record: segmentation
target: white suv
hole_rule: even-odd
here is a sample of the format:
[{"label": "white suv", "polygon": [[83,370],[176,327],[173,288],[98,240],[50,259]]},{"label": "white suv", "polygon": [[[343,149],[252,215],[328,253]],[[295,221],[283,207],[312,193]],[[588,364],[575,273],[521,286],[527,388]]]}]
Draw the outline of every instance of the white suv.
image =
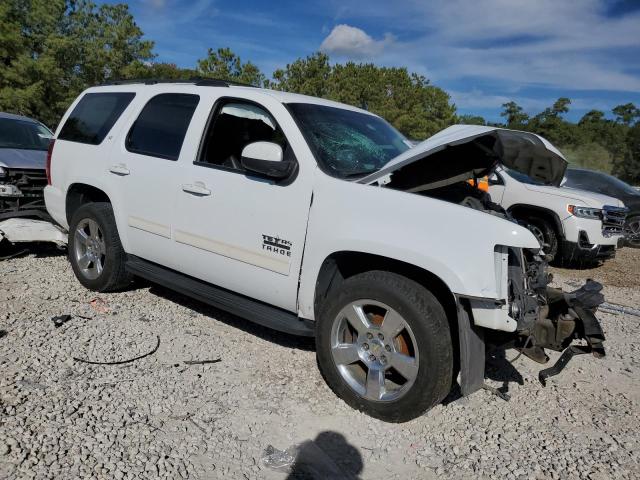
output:
[{"label": "white suv", "polygon": [[543,246],[545,253],[562,264],[588,263],[614,257],[617,245],[624,235],[624,227],[627,210],[620,200],[602,194],[544,183],[521,173],[501,166],[488,179],[490,196],[493,201],[499,204],[515,218],[526,224]]},{"label": "white suv", "polygon": [[[456,378],[466,395],[484,385],[484,337],[495,332],[536,360],[545,361],[544,348],[565,350],[575,338],[586,338],[588,349],[602,355],[602,332],[593,311],[602,299],[598,284],[590,283],[572,295],[550,289],[538,242],[531,232],[476,202],[439,199],[449,187],[453,192],[470,177],[488,174],[499,163],[531,173],[523,159],[538,158],[536,174],[561,177],[567,162],[549,143],[529,133],[474,126],[454,126],[413,148],[403,136],[382,119],[366,111],[321,99],[230,84],[216,79],[180,83],[124,83],[91,88],[81,94],[62,119],[48,161],[50,184],[44,191],[49,212],[69,233],[69,260],[79,281],[90,290],[107,291],[127,287],[133,275],[159,283],[258,323],[292,334],[315,336],[319,366],[330,387],[350,405],[389,422],[410,420],[444,399]],[[558,367],[541,373],[541,380],[558,372]]]}]

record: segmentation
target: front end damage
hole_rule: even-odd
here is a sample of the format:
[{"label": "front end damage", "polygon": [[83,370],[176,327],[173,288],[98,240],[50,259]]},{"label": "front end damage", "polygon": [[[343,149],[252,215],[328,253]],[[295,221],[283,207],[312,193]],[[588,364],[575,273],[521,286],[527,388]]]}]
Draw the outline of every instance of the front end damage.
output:
[{"label": "front end damage", "polygon": [[[547,378],[561,372],[573,355],[581,353],[591,353],[599,359],[605,355],[603,331],[595,314],[598,306],[603,303],[602,285],[590,279],[580,288],[570,293],[548,286],[552,279],[551,274],[547,273],[547,264],[538,252],[524,250],[518,258],[517,252],[510,254],[509,277],[509,299],[512,314],[517,322],[515,338],[506,345],[513,346],[530,359],[543,364],[550,360],[544,349],[564,352],[552,367],[541,371],[539,375],[540,382],[544,385]],[[582,345],[573,345],[577,340]]]},{"label": "front end damage", "polygon": [[43,191],[47,182],[45,170],[41,169],[11,168],[3,167],[0,170],[0,220],[11,218],[40,218],[44,220],[49,219],[45,205]]},{"label": "front end damage", "polygon": [[[548,377],[559,374],[575,354],[591,353],[596,357],[604,356],[604,335],[595,313],[599,305],[604,302],[601,285],[589,279],[579,290],[568,293],[549,286],[552,279],[543,250],[496,245],[494,253],[496,264],[496,277],[500,277],[500,296],[496,299],[457,296],[458,312],[458,336],[460,352],[460,371],[458,380],[463,396],[482,388],[490,388],[484,384],[485,345],[489,343],[516,350],[535,361],[543,364],[549,361],[545,349],[563,352],[554,365],[540,372],[539,379],[544,386]],[[364,183],[429,197],[467,207],[517,223],[501,206],[493,202],[487,193],[477,188],[477,179],[489,174],[501,165],[518,171],[547,185],[558,186],[566,171],[567,162],[559,151],[545,139],[534,134],[492,127],[456,125],[442,131],[392,160],[379,171],[360,180]]]},{"label": "front end damage", "polygon": [[474,321],[470,298],[458,297],[458,327],[460,354],[460,373],[458,379],[462,394],[466,396],[481,388],[487,388],[506,400],[509,396],[485,386],[485,345],[489,344],[502,349],[515,348],[521,354],[540,364],[549,363],[549,357],[545,350],[563,352],[553,365],[539,372],[539,381],[544,387],[549,377],[560,374],[574,355],[591,353],[596,358],[605,357],[604,334],[596,315],[597,307],[604,302],[601,285],[590,279],[580,288],[572,292],[566,292],[549,286],[553,276],[547,272],[547,263],[540,252],[510,248],[508,253],[509,263],[508,299],[506,305],[509,315],[518,323],[514,332],[500,332],[478,327]]}]

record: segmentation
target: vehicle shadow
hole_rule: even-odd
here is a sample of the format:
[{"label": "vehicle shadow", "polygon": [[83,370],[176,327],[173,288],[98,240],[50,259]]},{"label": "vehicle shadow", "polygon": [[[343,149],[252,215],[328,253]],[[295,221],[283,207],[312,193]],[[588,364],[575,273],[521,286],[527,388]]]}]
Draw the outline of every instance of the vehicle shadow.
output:
[{"label": "vehicle shadow", "polygon": [[[493,346],[488,343],[485,355],[485,380],[490,380],[502,382],[501,386],[496,389],[500,392],[506,395],[509,391],[509,384],[514,382],[520,385],[524,385],[524,379],[520,373],[507,358],[505,347]],[[454,381],[451,392],[447,396],[441,403],[445,406],[463,398],[459,385]],[[518,354],[514,352],[514,358]]]},{"label": "vehicle shadow", "polygon": [[317,480],[331,478],[347,480],[354,480],[359,479],[364,467],[362,456],[356,447],[350,444],[342,434],[332,431],[325,431],[318,434],[314,440],[306,441],[298,446],[295,460],[288,475],[286,480],[295,480],[310,479]]},{"label": "vehicle shadow", "polygon": [[493,347],[488,344],[485,362],[485,378],[495,381],[502,382],[502,386],[498,388],[499,391],[506,394],[509,390],[509,383],[515,382],[519,385],[524,385],[524,380],[520,373],[507,358],[505,348],[501,347]]},{"label": "vehicle shadow", "polygon": [[35,255],[36,258],[45,258],[61,256],[66,256],[67,252],[66,248],[62,248],[50,243],[46,243],[30,242],[11,244],[5,240],[5,241],[0,242],[0,259],[11,259],[29,255]]},{"label": "vehicle shadow", "polygon": [[229,313],[161,286],[147,283],[143,280],[136,279],[136,288],[140,288],[146,286],[150,287],[149,292],[157,296],[161,297],[206,316],[214,318],[233,327],[284,347],[308,351],[315,351],[315,341],[311,338],[298,336],[277,331],[270,328],[259,325],[248,320]]}]

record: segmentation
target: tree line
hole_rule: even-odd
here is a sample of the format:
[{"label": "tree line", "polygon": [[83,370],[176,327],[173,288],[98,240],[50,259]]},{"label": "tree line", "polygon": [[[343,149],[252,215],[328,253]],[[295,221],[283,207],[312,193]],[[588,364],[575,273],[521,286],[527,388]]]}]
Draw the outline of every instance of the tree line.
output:
[{"label": "tree line", "polygon": [[0,110],[31,116],[54,128],[69,104],[87,87],[115,80],[140,78],[187,79],[198,77],[222,79],[280,90],[322,97],[364,108],[382,116],[409,138],[421,140],[454,123],[497,125],[541,134],[561,149],[572,163],[612,173],[632,183],[640,184],[640,110],[631,103],[615,106],[609,119],[603,111],[591,110],[575,124],[564,118],[572,102],[567,98],[559,98],[554,104],[535,115],[528,114],[514,101],[502,104],[504,123],[494,124],[477,115],[458,115],[449,95],[423,76],[398,67],[382,67],[369,63],[332,63],[327,55],[318,51],[274,71],[270,79],[251,61],[244,62],[229,48],[210,49],[192,68],[182,68],[170,63],[158,62],[153,50],[155,42],[143,39],[143,33],[125,4],[97,5],[88,0],[3,0],[0,4]]}]

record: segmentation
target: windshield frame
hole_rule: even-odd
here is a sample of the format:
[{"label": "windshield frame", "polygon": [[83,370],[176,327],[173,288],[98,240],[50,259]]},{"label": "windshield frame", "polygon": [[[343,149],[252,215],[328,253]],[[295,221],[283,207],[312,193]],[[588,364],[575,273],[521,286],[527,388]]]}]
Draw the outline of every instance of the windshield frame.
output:
[{"label": "windshield frame", "polygon": [[[369,112],[364,112],[338,105],[338,106],[307,102],[295,101],[297,102],[283,103],[302,135],[318,166],[324,173],[334,178],[350,181],[356,181],[378,171],[386,165],[391,160],[405,151],[412,148],[408,143],[408,139],[400,132],[382,117]],[[376,168],[359,172],[350,172],[342,174],[328,166],[324,161],[315,145],[310,133],[304,125],[292,107],[292,105],[301,105],[305,106],[338,110],[342,112],[348,112],[357,115],[367,115],[372,117],[377,121],[385,125],[396,134],[406,149],[387,159],[385,163]]]},{"label": "windshield frame", "polygon": [[20,123],[25,124],[33,128],[36,132],[35,134],[39,136],[38,130],[41,129],[48,133],[49,137],[46,143],[42,148],[31,146],[4,144],[0,142],[0,149],[30,150],[31,151],[47,151],[48,149],[49,142],[54,136],[53,132],[50,130],[43,124],[37,121],[29,119],[15,118],[10,118],[2,117],[0,120],[4,120],[10,123]]}]

